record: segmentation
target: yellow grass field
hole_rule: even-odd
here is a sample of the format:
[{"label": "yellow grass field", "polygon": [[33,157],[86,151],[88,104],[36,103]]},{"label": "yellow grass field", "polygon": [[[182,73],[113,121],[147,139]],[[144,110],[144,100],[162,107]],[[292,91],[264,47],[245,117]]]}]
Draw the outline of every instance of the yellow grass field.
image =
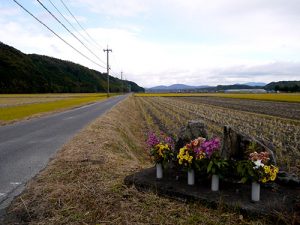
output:
[{"label": "yellow grass field", "polygon": [[232,98],[245,99],[260,100],[273,101],[294,102],[300,102],[300,93],[276,93],[256,94],[247,94],[235,93],[231,94],[227,93],[142,93],[138,94],[135,94],[135,96],[140,97],[219,97]]},{"label": "yellow grass field", "polygon": [[99,93],[97,94],[10,94],[6,94],[0,95],[0,121],[9,121],[18,120],[36,115],[38,114],[55,111],[59,111],[70,108],[102,100],[107,98],[105,93]]}]

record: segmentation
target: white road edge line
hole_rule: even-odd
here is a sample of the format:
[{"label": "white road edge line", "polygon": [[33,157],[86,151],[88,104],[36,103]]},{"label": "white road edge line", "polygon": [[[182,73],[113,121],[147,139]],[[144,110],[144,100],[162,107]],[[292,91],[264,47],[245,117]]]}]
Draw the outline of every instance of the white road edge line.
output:
[{"label": "white road edge line", "polygon": [[20,185],[22,183],[20,182],[10,182],[11,185]]}]

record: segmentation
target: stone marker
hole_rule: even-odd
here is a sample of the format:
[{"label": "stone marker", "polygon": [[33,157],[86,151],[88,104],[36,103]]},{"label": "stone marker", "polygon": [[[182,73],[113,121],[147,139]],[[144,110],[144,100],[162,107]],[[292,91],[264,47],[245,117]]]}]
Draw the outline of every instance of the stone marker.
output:
[{"label": "stone marker", "polygon": [[234,129],[228,126],[224,126],[223,140],[223,144],[221,154],[222,157],[226,159],[233,159],[240,160],[247,159],[251,151],[250,149],[253,144],[255,145],[255,151],[260,152],[265,151],[269,152],[270,156],[270,161],[271,163],[276,165],[276,160],[274,154],[274,146],[270,143],[250,137],[240,132],[235,131]]},{"label": "stone marker", "polygon": [[175,144],[175,150],[177,151],[192,140],[197,139],[195,138],[202,137],[206,138],[208,137],[205,123],[203,121],[197,120],[193,120],[195,121],[189,121],[187,125],[187,126],[181,128],[181,129],[178,135],[177,140]]}]

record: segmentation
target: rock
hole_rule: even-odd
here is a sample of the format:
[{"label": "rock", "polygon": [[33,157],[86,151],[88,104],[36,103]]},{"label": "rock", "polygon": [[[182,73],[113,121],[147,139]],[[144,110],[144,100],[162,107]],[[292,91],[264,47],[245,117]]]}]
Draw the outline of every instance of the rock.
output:
[{"label": "rock", "polygon": [[177,151],[192,140],[197,139],[195,138],[202,137],[206,138],[208,137],[205,123],[202,121],[189,121],[187,125],[187,126],[181,128],[181,129],[178,135],[177,140],[175,144],[175,150]]},{"label": "rock", "polygon": [[274,154],[274,146],[270,143],[250,137],[240,132],[235,131],[235,130],[228,126],[224,126],[223,146],[222,147],[221,156],[226,159],[233,159],[240,160],[247,159],[249,155],[252,151],[251,150],[251,145],[255,144],[255,151],[260,152],[265,151],[269,152],[270,156],[270,161],[271,163],[276,165],[276,160]]},{"label": "rock", "polygon": [[300,187],[300,179],[294,174],[290,174],[284,171],[279,171],[279,174],[278,172],[276,181],[277,183],[291,187]]}]

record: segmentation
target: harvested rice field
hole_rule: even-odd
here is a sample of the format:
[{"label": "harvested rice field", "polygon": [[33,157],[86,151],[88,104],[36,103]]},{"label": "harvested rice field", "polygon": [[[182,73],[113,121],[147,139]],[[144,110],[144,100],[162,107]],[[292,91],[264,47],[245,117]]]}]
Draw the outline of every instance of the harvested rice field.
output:
[{"label": "harvested rice field", "polygon": [[263,100],[241,99],[230,98],[216,97],[207,97],[184,97],[179,99],[187,102],[195,104],[204,104],[216,106],[243,111],[256,113],[269,115],[274,116],[291,119],[300,120],[300,103],[292,102],[267,101]]},{"label": "harvested rice field", "polygon": [[6,94],[0,95],[0,125],[9,123],[42,115],[46,113],[56,112],[83,105],[106,99],[106,94],[102,93],[97,94]]},{"label": "harvested rice field", "polygon": [[299,143],[300,137],[300,124],[299,115],[300,105],[296,103],[273,102],[233,99],[210,97],[137,97],[137,101],[144,114],[146,119],[152,122],[159,129],[171,136],[176,137],[181,127],[185,125],[190,120],[202,120],[208,125],[211,135],[221,136],[225,125],[229,126],[250,136],[272,143],[275,147],[275,151],[278,162],[281,167],[289,171],[300,175],[300,147]]}]

